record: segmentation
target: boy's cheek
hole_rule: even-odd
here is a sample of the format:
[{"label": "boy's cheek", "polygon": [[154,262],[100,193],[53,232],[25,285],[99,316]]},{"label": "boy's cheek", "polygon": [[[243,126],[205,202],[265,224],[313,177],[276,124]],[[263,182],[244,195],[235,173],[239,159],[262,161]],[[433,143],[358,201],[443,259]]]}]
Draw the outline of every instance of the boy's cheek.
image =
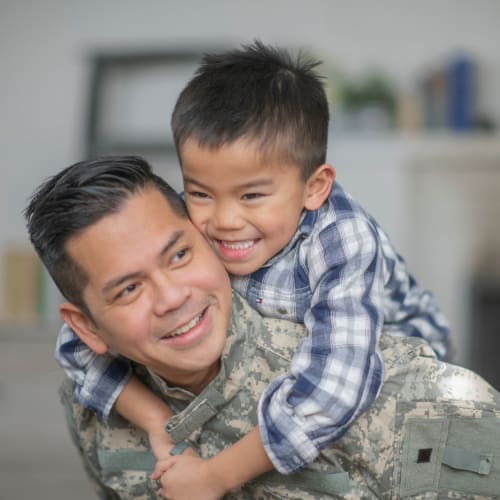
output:
[{"label": "boy's cheek", "polygon": [[188,211],[190,218],[194,225],[200,232],[206,236],[207,236],[206,232],[208,220],[208,217],[204,217],[199,211],[195,210],[190,210],[188,206]]}]

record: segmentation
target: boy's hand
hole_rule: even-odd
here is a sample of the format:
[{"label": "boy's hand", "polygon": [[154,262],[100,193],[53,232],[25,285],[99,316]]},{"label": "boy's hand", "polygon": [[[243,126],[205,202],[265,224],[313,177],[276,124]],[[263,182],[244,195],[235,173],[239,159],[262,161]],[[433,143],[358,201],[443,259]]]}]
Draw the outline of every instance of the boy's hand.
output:
[{"label": "boy's hand", "polygon": [[163,427],[161,427],[154,431],[149,431],[148,436],[149,440],[152,451],[156,459],[159,460],[166,459],[170,457],[170,450],[174,447],[174,443],[171,440]]},{"label": "boy's hand", "polygon": [[[148,436],[149,440],[152,451],[155,457],[158,461],[167,460],[171,457],[170,452],[175,445],[171,440],[163,427],[154,431],[149,431]],[[191,447],[188,447],[183,453],[184,456],[188,456],[199,457],[198,453]]]},{"label": "boy's hand", "polygon": [[198,456],[193,456],[188,453],[189,449],[181,455],[175,456],[158,462],[154,471],[151,477],[156,480],[160,479],[162,487],[158,494],[170,500],[197,500],[201,499],[208,500],[216,500],[222,497],[226,492],[223,486],[217,483],[216,478],[209,470],[208,462],[202,459]]}]

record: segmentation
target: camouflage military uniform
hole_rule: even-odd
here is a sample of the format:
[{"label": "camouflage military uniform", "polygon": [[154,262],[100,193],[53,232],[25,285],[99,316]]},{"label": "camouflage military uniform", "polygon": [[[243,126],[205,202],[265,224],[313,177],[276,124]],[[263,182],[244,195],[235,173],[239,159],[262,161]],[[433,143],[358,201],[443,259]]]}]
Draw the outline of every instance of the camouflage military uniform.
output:
[{"label": "camouflage military uniform", "polygon": [[[500,395],[478,376],[468,370],[437,361],[431,349],[420,339],[383,337],[380,342],[385,364],[384,385],[380,396],[372,406],[333,447],[324,450],[313,464],[297,474],[286,477],[273,472],[247,484],[241,490],[225,495],[229,499],[268,499],[272,498],[319,499],[333,498],[368,499],[500,498]],[[256,424],[256,407],[260,394],[269,381],[285,372],[297,343],[305,333],[303,326],[277,320],[263,319],[235,294],[230,330],[219,374],[197,398],[184,390],[172,387],[143,367],[135,366],[136,374],[177,412],[166,427],[174,441],[189,440],[203,457],[210,457],[240,438]],[[66,382],[60,391],[73,438],[102,498],[153,499],[158,486],[148,478],[155,464],[146,435],[114,414],[108,423],[101,422],[91,413],[71,401],[72,387]]]}]

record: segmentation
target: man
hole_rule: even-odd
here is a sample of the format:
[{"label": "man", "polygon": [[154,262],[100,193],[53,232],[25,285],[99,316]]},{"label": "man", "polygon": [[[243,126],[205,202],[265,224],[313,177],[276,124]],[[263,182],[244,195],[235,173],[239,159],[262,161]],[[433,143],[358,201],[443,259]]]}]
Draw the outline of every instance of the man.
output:
[{"label": "man", "polygon": [[[209,463],[256,425],[256,405],[261,391],[272,380],[284,373],[296,347],[306,333],[302,326],[278,320],[263,319],[236,294],[232,296],[228,276],[206,242],[189,221],[180,198],[137,157],[113,157],[74,164],[47,181],[35,193],[26,211],[30,239],[67,301],[60,306],[61,316],[96,354],[111,350],[132,360],[135,374],[176,412],[166,427],[180,454],[188,443]],[[500,490],[500,443],[490,438],[500,431],[500,395],[472,372],[436,361],[431,348],[417,339],[394,339],[383,337],[381,343],[386,369],[383,388],[379,398],[334,447],[324,450],[316,462],[294,476],[267,474],[242,486],[244,471],[237,467],[224,480],[228,498],[424,498],[494,498]],[[91,478],[103,498],[155,498],[158,485],[148,478],[155,465],[145,434],[115,414],[106,423],[71,401],[71,383],[66,382],[61,392],[72,436]],[[188,457],[174,457],[161,482],[167,498],[190,498],[169,487],[181,473]]]}]

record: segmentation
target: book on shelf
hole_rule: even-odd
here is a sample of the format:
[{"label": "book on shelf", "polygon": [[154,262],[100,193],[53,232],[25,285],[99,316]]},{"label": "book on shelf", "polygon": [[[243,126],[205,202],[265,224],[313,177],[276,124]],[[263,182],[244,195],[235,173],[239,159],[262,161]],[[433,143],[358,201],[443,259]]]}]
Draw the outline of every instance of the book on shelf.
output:
[{"label": "book on shelf", "polygon": [[2,258],[3,284],[3,304],[2,319],[9,321],[33,321],[39,318],[43,305],[41,301],[44,296],[40,262],[37,256],[32,250],[22,247],[11,247],[4,250]]},{"label": "book on shelf", "polygon": [[432,130],[443,129],[458,131],[472,131],[477,125],[477,94],[478,90],[477,81],[477,65],[473,59],[464,56],[450,59],[447,63],[427,73],[421,80],[421,100],[425,127]]}]

